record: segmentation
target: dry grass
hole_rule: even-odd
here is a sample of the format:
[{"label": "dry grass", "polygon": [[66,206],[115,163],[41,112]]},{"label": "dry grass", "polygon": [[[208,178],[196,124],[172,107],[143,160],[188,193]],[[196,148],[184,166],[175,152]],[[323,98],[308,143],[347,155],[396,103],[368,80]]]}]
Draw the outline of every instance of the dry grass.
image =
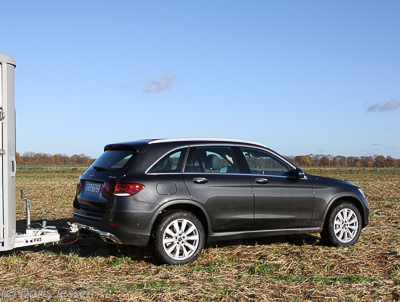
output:
[{"label": "dry grass", "polygon": [[[362,233],[359,241],[355,246],[347,248],[326,247],[320,244],[318,235],[286,236],[224,242],[208,246],[194,264],[178,267],[156,265],[149,250],[134,247],[106,245],[96,237],[81,239],[76,243],[68,246],[43,246],[20,249],[0,254],[0,293],[5,301],[27,301],[30,294],[32,301],[251,301],[385,301],[400,300],[400,254],[399,233],[400,211],[400,175],[397,169],[377,170],[327,170],[312,171],[322,175],[349,180],[361,186],[366,194],[371,209],[370,224]],[[17,191],[24,189],[26,196],[31,199],[33,205],[32,218],[39,220],[47,219],[50,225],[64,223],[72,216],[72,202],[77,178],[82,171],[65,169],[61,174],[55,171],[19,171],[17,181]],[[17,218],[22,221],[26,215],[23,201],[18,201]]]}]

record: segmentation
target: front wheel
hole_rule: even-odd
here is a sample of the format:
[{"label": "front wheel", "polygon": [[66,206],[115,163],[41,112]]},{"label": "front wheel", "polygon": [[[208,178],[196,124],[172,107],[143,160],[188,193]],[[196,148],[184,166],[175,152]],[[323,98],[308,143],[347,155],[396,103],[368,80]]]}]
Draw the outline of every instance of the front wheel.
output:
[{"label": "front wheel", "polygon": [[183,265],[195,261],[200,254],[204,246],[205,236],[203,227],[199,219],[190,212],[182,211],[175,211],[164,214],[161,218],[153,232],[153,245],[154,251],[158,259],[165,264],[178,265]]},{"label": "front wheel", "polygon": [[322,238],[329,244],[335,246],[347,246],[354,245],[357,241],[360,235],[361,231],[361,216],[359,211],[357,207],[351,203],[347,202],[342,202],[334,207],[329,213],[325,223],[324,229],[322,233]]}]

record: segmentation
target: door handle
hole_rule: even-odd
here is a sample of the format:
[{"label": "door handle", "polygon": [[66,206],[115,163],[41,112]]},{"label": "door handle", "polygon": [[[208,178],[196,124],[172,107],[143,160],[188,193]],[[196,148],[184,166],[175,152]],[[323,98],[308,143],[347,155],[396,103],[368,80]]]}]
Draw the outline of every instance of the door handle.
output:
[{"label": "door handle", "polygon": [[195,178],[194,177],[193,182],[197,184],[207,183],[209,181],[205,178]]},{"label": "door handle", "polygon": [[268,179],[264,178],[256,178],[255,181],[256,183],[263,184],[268,183]]}]

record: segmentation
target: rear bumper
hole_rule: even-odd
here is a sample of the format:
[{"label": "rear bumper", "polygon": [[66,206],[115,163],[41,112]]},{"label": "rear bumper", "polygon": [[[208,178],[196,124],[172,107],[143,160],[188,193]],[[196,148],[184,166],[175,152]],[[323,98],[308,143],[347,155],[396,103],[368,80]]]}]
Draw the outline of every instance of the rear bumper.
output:
[{"label": "rear bumper", "polygon": [[79,226],[82,229],[98,234],[99,236],[104,242],[114,244],[121,244],[138,246],[142,247],[147,245],[149,241],[150,237],[151,230],[149,229],[140,230],[128,228],[126,228],[118,224],[112,225],[105,224],[100,220],[94,220],[78,214],[74,213],[73,218],[73,222]]}]

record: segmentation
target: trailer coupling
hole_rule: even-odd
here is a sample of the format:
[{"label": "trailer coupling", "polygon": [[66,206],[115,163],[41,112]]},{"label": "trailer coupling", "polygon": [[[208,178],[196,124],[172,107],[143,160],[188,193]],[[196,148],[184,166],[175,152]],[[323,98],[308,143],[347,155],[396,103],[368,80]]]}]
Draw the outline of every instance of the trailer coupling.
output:
[{"label": "trailer coupling", "polygon": [[76,225],[81,229],[89,231],[97,234],[104,242],[114,244],[122,244],[122,242],[114,235],[108,232],[105,232],[97,229],[93,227],[89,226],[79,223],[74,223],[74,225]]}]

